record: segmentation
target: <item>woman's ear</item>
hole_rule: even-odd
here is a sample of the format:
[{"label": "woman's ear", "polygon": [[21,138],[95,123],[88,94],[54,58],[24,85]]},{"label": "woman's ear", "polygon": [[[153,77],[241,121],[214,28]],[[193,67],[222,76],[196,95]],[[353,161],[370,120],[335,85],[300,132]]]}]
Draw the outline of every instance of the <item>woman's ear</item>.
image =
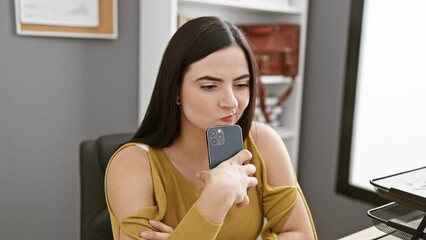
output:
[{"label": "woman's ear", "polygon": [[180,92],[178,91],[176,95],[176,104],[179,105],[181,104],[180,97]]}]

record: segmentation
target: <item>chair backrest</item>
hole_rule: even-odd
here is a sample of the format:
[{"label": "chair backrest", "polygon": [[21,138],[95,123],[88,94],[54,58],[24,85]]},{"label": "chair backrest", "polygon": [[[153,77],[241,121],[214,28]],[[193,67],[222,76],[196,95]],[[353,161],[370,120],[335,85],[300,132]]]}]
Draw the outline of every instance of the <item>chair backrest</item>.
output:
[{"label": "chair backrest", "polygon": [[107,209],[104,192],[104,177],[106,167],[111,156],[120,145],[130,140],[133,134],[129,133],[122,133],[120,134],[112,134],[102,136],[95,140],[89,140],[83,141],[80,145],[80,176],[81,198],[81,223],[80,228],[81,234],[81,240],[104,240],[113,239],[109,214]]}]

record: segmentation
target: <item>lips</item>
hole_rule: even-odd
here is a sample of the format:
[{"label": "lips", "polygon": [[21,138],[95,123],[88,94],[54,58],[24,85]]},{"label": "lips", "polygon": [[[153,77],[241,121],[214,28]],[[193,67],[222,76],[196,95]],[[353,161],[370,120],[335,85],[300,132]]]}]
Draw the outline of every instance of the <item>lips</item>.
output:
[{"label": "lips", "polygon": [[229,115],[227,116],[220,119],[220,120],[227,123],[233,123],[235,119],[235,115]]}]

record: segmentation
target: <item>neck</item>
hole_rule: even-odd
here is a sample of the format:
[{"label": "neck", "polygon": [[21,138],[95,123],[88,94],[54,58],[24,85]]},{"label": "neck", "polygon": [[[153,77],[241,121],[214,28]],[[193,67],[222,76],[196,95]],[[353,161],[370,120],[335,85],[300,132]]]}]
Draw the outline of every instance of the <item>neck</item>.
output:
[{"label": "neck", "polygon": [[[182,129],[181,134],[173,143],[168,149],[172,151],[176,154],[181,157],[180,159],[187,162],[187,161],[202,162],[207,162],[207,152],[206,137],[204,132],[197,129]],[[177,160],[179,159],[174,159]]]}]

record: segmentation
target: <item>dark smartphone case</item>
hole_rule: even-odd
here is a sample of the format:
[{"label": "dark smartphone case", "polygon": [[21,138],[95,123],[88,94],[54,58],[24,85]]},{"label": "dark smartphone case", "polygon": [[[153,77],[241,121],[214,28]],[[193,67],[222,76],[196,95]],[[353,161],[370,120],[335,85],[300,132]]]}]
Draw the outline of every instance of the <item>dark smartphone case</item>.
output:
[{"label": "dark smartphone case", "polygon": [[209,165],[210,169],[214,168],[224,161],[229,159],[243,149],[243,140],[241,127],[238,125],[230,125],[228,126],[217,126],[208,128],[206,132],[208,153],[209,161]]}]

